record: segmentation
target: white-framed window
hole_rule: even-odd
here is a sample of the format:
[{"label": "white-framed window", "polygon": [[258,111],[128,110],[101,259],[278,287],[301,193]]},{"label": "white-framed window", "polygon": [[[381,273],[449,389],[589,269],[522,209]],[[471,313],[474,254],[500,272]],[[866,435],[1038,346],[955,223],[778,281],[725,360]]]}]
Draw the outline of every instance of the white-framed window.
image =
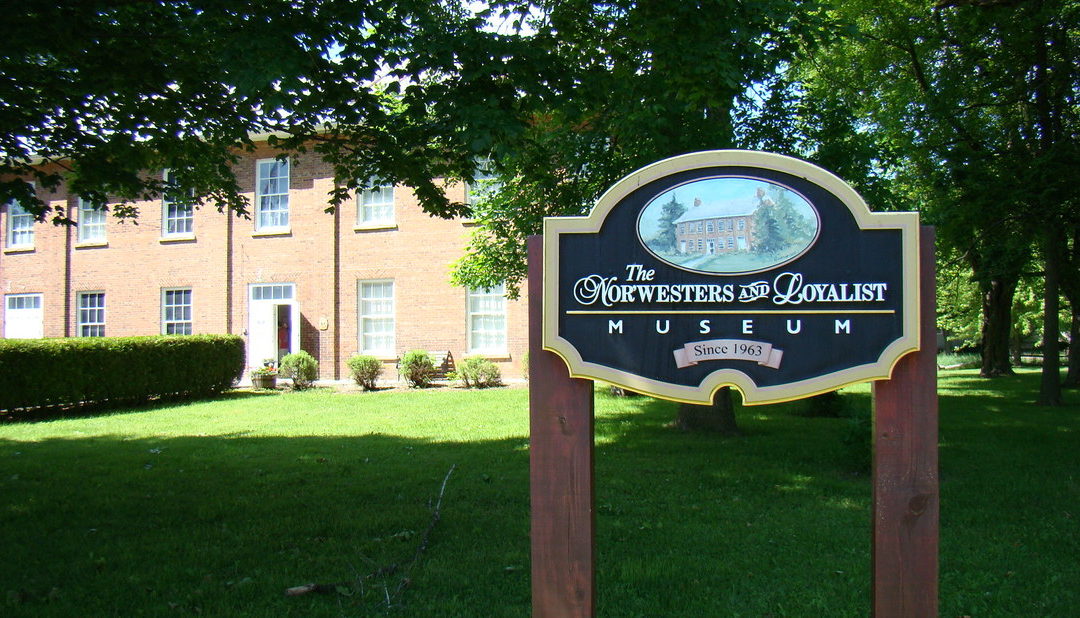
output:
[{"label": "white-framed window", "polygon": [[739,219],[737,225],[737,229],[741,231],[745,229],[746,224],[746,220],[744,219]]},{"label": "white-framed window", "polygon": [[702,233],[703,231],[703,222],[699,221],[696,224],[696,232],[698,233]]},{"label": "white-framed window", "polygon": [[358,281],[359,347],[361,353],[382,356],[393,356],[395,344],[394,282],[389,280]]},{"label": "white-framed window", "polygon": [[77,332],[80,337],[105,337],[105,312],[106,308],[104,292],[80,292],[77,299]]},{"label": "white-framed window", "polygon": [[706,232],[709,233],[713,233],[714,231],[714,222],[709,220],[706,224]]},{"label": "white-framed window", "polygon": [[289,226],[289,205],[290,173],[288,160],[283,161],[275,159],[264,159],[257,161],[256,186],[256,229],[262,231],[287,230]]},{"label": "white-framed window", "polygon": [[473,205],[498,192],[502,186],[502,183],[498,181],[490,158],[485,157],[477,159],[476,164],[477,169],[474,175],[474,181],[466,185],[466,204]]},{"label": "white-framed window", "polygon": [[371,181],[357,193],[357,226],[393,225],[394,221],[394,185],[377,181]]},{"label": "white-framed window", "polygon": [[[162,195],[162,237],[192,236],[193,232],[194,208],[191,202],[184,203],[176,200],[181,194],[177,190],[167,188]],[[167,169],[163,171],[163,180],[166,184],[170,184],[172,180],[171,170]],[[189,191],[187,197],[190,198],[193,194]]]},{"label": "white-framed window", "polygon": [[78,243],[102,242],[106,241],[106,212],[103,207],[97,208],[91,203],[80,197],[78,202],[79,208],[77,224],[78,228]]},{"label": "white-framed window", "polygon": [[192,290],[188,288],[180,288],[178,289],[163,289],[161,302],[162,314],[162,333],[169,335],[192,335]]},{"label": "white-framed window", "polygon": [[730,249],[734,248],[734,237],[729,236],[727,239],[727,248]]},{"label": "white-framed window", "polygon": [[253,284],[251,287],[251,299],[255,301],[262,300],[292,300],[294,296],[294,284]]},{"label": "white-framed window", "polygon": [[469,289],[467,303],[470,353],[496,355],[506,354],[507,349],[505,284],[500,284],[494,287]]},{"label": "white-framed window", "polygon": [[30,339],[43,337],[43,296],[39,293],[30,293],[26,294],[10,294],[5,297],[4,332],[3,337],[9,339]]},{"label": "white-framed window", "polygon": [[6,247],[11,248],[28,248],[34,246],[34,217],[17,202],[13,200],[7,204],[7,230]]}]

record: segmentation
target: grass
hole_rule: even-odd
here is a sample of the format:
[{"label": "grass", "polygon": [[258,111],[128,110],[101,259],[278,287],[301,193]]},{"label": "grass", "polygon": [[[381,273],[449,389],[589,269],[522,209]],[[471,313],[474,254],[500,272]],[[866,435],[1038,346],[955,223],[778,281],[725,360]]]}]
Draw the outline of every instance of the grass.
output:
[{"label": "grass", "polygon": [[[437,390],[343,394],[327,390],[303,393],[234,393],[216,401],[133,409],[102,416],[0,425],[0,548],[0,613],[10,616],[128,615],[319,616],[390,614],[417,616],[520,616],[529,614],[527,395],[524,389]],[[598,388],[596,433],[597,577],[598,615],[863,616],[869,611],[870,480],[850,470],[842,439],[850,426],[846,419],[803,417],[800,403],[740,409],[741,438],[684,434],[672,428],[673,405],[645,398],[614,398]],[[1038,376],[1034,371],[986,382],[969,369],[941,373],[942,616],[1070,616],[1080,606],[1078,444],[1080,417],[1075,392],[1064,409],[1033,408]],[[408,567],[432,519],[430,505],[452,465],[437,524],[419,561]],[[284,589],[311,582],[343,584],[331,594],[285,597]],[[868,388],[845,390],[851,408],[869,406]],[[362,577],[394,563],[398,571],[369,578]]]}]

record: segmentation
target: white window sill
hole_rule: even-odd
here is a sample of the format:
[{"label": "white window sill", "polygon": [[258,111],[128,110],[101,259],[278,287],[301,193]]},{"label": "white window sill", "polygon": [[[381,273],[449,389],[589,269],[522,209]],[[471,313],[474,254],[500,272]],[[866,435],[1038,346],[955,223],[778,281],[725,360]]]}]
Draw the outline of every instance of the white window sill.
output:
[{"label": "white window sill", "polygon": [[194,233],[190,234],[176,234],[163,236],[159,238],[159,242],[163,244],[168,243],[193,242],[197,239]]},{"label": "white window sill", "polygon": [[6,254],[27,253],[33,252],[36,250],[34,245],[22,245],[20,246],[14,246],[5,248],[2,253]]},{"label": "white window sill", "polygon": [[470,351],[464,356],[469,357],[480,357],[490,361],[508,362],[512,360],[508,352],[492,352]]},{"label": "white window sill", "polygon": [[262,237],[285,236],[291,236],[291,228],[276,228],[272,229],[257,230],[252,233],[252,237]]},{"label": "white window sill", "polygon": [[397,230],[399,226],[394,222],[376,223],[361,223],[353,227],[353,231],[359,232],[378,231],[390,231]]},{"label": "white window sill", "polygon": [[93,240],[91,241],[86,241],[78,242],[74,245],[76,249],[85,248],[95,248],[108,247],[109,245],[107,241],[97,240]]},{"label": "white window sill", "polygon": [[398,361],[398,357],[392,354],[383,352],[368,352],[362,351],[358,353],[358,355],[367,356],[371,356],[383,363],[389,363]]}]

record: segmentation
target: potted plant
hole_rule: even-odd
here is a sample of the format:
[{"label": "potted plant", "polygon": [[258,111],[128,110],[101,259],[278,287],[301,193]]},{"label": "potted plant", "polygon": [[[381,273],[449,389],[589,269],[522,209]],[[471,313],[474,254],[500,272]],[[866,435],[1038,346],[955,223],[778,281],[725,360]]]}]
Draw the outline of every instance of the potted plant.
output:
[{"label": "potted plant", "polygon": [[250,375],[254,388],[267,389],[276,389],[276,380],[278,373],[276,366],[272,360],[266,360],[262,365],[251,370]]}]

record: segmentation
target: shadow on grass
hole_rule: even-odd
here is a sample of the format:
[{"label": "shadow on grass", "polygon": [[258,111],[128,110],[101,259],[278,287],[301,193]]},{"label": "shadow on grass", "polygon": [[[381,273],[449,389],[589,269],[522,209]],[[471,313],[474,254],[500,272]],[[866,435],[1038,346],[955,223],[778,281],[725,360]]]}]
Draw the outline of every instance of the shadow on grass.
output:
[{"label": "shadow on grass", "polygon": [[[0,440],[0,505],[4,615],[42,616],[195,613],[227,616],[333,616],[390,612],[419,616],[520,616],[529,614],[528,455],[523,436],[455,442],[368,433],[346,436],[254,436],[242,431],[225,435],[161,437],[71,436],[34,441]],[[866,615],[869,595],[870,480],[848,472],[837,458],[846,419],[801,417],[798,405],[739,408],[736,415],[748,437],[732,438],[681,432],[672,426],[676,405],[647,398],[620,399],[597,393],[596,495],[598,615]],[[1048,413],[1014,401],[1036,378],[1022,376],[1016,386],[949,378],[942,396],[942,615],[1065,615],[1078,603],[1077,538],[1076,406]],[[449,468],[456,465],[441,502],[441,517],[416,568],[405,570],[432,519],[431,505]],[[330,595],[284,597],[285,588],[313,582],[343,584]],[[404,400],[387,392],[375,397],[356,394],[355,404]],[[508,392],[498,413],[525,416]],[[320,395],[297,394],[282,397],[317,407]],[[230,398],[268,397],[275,393],[233,393]],[[868,405],[868,394],[847,395],[859,405]],[[394,565],[376,578],[363,576]]]},{"label": "shadow on grass", "polygon": [[122,402],[93,402],[76,405],[55,406],[6,412],[0,412],[0,424],[47,422],[62,419],[76,419],[144,412],[156,409],[169,408],[205,402],[224,401],[235,401],[253,397],[273,396],[280,393],[274,389],[258,390],[233,389],[226,392],[207,397],[194,398],[189,396],[161,397],[150,401]]},{"label": "shadow on grass", "polygon": [[[136,439],[113,437],[48,439],[37,442],[0,441],[5,473],[0,482],[0,511],[5,515],[0,540],[6,555],[0,574],[7,597],[5,615],[154,615],[176,611],[214,615],[339,615],[344,611],[385,609],[387,594],[394,604],[402,603],[406,584],[410,589],[409,606],[416,610],[451,599],[463,608],[482,608],[496,596],[507,615],[528,613],[528,503],[527,458],[520,438],[469,444],[439,443],[381,435],[350,438],[177,437]],[[439,522],[417,569],[405,570],[432,519],[431,503],[451,465],[457,468],[447,483]],[[284,598],[285,588],[312,582],[343,583],[342,595]],[[396,565],[398,570],[373,578],[362,576]]]}]

